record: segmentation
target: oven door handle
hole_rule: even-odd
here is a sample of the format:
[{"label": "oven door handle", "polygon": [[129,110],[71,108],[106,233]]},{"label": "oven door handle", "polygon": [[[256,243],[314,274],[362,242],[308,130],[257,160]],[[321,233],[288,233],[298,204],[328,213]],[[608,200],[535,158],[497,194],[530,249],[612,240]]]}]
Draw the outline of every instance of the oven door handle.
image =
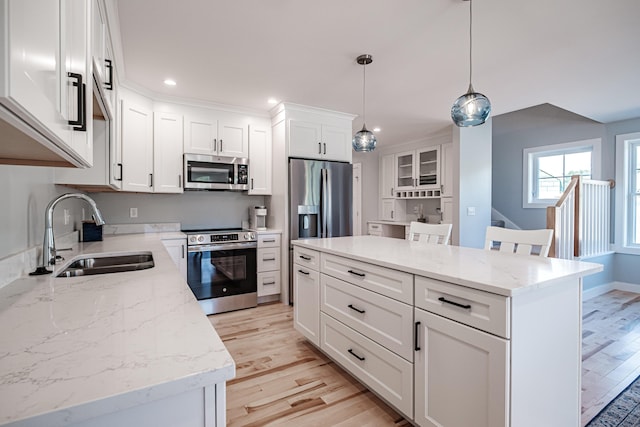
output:
[{"label": "oven door handle", "polygon": [[240,242],[236,243],[230,243],[206,245],[199,245],[189,246],[187,252],[205,252],[218,251],[240,249],[248,249],[257,248],[257,242]]}]

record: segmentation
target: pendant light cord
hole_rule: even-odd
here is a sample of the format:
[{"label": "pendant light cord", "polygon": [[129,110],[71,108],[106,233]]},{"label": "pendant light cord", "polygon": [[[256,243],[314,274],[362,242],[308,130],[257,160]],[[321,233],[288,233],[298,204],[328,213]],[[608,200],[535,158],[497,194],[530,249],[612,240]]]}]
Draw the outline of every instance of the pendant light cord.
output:
[{"label": "pendant light cord", "polygon": [[366,63],[367,62],[363,63],[363,127],[366,127],[366,109],[365,105],[366,105],[365,99],[366,93]]},{"label": "pendant light cord", "polygon": [[470,46],[469,53],[469,86],[471,89],[472,85],[472,23],[473,19],[472,14],[472,0],[469,0],[470,9],[469,16],[470,14],[469,37],[469,48]]}]

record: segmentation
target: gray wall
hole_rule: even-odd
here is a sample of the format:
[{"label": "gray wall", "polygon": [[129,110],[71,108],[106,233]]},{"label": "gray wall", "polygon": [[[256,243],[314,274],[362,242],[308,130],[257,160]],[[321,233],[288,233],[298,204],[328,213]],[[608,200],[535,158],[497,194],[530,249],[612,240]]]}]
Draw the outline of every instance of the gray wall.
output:
[{"label": "gray wall", "polygon": [[352,156],[352,163],[361,163],[362,167],[362,224],[361,235],[367,235],[367,221],[379,219],[378,210],[379,198],[378,194],[379,184],[379,152],[360,153],[354,152]]},{"label": "gray wall", "polygon": [[[0,196],[5,207],[0,210],[0,259],[26,250],[34,246],[42,245],[44,229],[45,208],[54,197],[67,192],[76,192],[75,190],[62,186],[54,186],[53,181],[53,169],[47,167],[0,165],[0,181],[2,185]],[[75,200],[66,200],[58,204],[54,213],[54,231],[57,236],[74,230],[74,223],[81,222],[81,209],[83,202]],[[65,227],[63,217],[64,209],[69,209],[71,217],[69,224]]]},{"label": "gray wall", "polygon": [[[522,208],[522,202],[523,176],[522,178],[523,149],[602,137],[602,153],[608,152],[609,148],[605,142],[605,129],[604,125],[582,117],[548,104],[493,117],[493,144],[492,157],[493,165],[492,188],[492,203],[493,207],[523,229],[546,228],[546,210],[542,208]],[[608,153],[603,155],[602,178],[607,179],[613,177],[613,162]]]},{"label": "gray wall", "polygon": [[[214,227],[221,228],[240,227],[243,220],[249,220],[249,208],[258,205],[265,205],[264,196],[249,196],[245,193],[239,192],[211,191],[188,191],[183,194],[154,194],[132,193],[97,193],[92,195],[108,224],[162,223],[169,222],[180,222],[183,228],[207,228]],[[138,218],[129,218],[129,209],[132,207],[138,208]]]}]

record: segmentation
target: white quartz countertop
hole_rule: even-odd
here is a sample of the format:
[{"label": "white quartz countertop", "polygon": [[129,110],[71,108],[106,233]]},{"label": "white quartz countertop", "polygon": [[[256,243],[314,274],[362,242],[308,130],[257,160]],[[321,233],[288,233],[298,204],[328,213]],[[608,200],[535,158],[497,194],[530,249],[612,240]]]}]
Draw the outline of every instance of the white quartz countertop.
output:
[{"label": "white quartz countertop", "polygon": [[382,220],[371,220],[366,222],[369,222],[367,223],[380,224],[390,225],[401,226],[410,226],[410,221],[402,221]]},{"label": "white quartz countertop", "polygon": [[208,320],[159,239],[180,236],[171,234],[163,236],[159,233],[105,237],[103,242],[79,243],[73,252],[60,252],[67,260],[55,269],[60,270],[79,253],[152,251],[155,267],[145,270],[69,278],[56,278],[52,275],[20,278],[0,290],[0,425],[22,426],[45,425],[49,427],[67,425],[97,416],[228,380],[235,376],[235,364],[218,335]]},{"label": "white quartz countertop", "polygon": [[534,256],[501,253],[497,251],[493,251],[455,246],[431,245],[406,240],[374,236],[355,236],[320,239],[305,239],[292,241],[292,244],[324,252],[436,279],[506,296],[513,296],[539,288],[552,285],[557,280],[562,278],[586,276],[604,270],[600,264]]}]

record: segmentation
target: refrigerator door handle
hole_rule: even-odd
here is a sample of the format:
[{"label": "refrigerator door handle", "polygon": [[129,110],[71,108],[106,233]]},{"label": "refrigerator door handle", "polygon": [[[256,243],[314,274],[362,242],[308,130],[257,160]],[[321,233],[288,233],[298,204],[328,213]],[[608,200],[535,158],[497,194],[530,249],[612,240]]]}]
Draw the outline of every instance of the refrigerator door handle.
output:
[{"label": "refrigerator door handle", "polygon": [[324,180],[326,198],[325,199],[324,210],[325,235],[324,237],[333,237],[333,211],[332,206],[333,196],[331,192],[333,187],[332,186],[332,169],[325,169],[325,182]]},{"label": "refrigerator door handle", "polygon": [[327,237],[326,232],[327,234],[327,201],[328,197],[326,181],[327,177],[327,170],[323,168],[320,170],[321,174],[320,187],[321,185],[320,192],[320,237],[323,238]]}]

